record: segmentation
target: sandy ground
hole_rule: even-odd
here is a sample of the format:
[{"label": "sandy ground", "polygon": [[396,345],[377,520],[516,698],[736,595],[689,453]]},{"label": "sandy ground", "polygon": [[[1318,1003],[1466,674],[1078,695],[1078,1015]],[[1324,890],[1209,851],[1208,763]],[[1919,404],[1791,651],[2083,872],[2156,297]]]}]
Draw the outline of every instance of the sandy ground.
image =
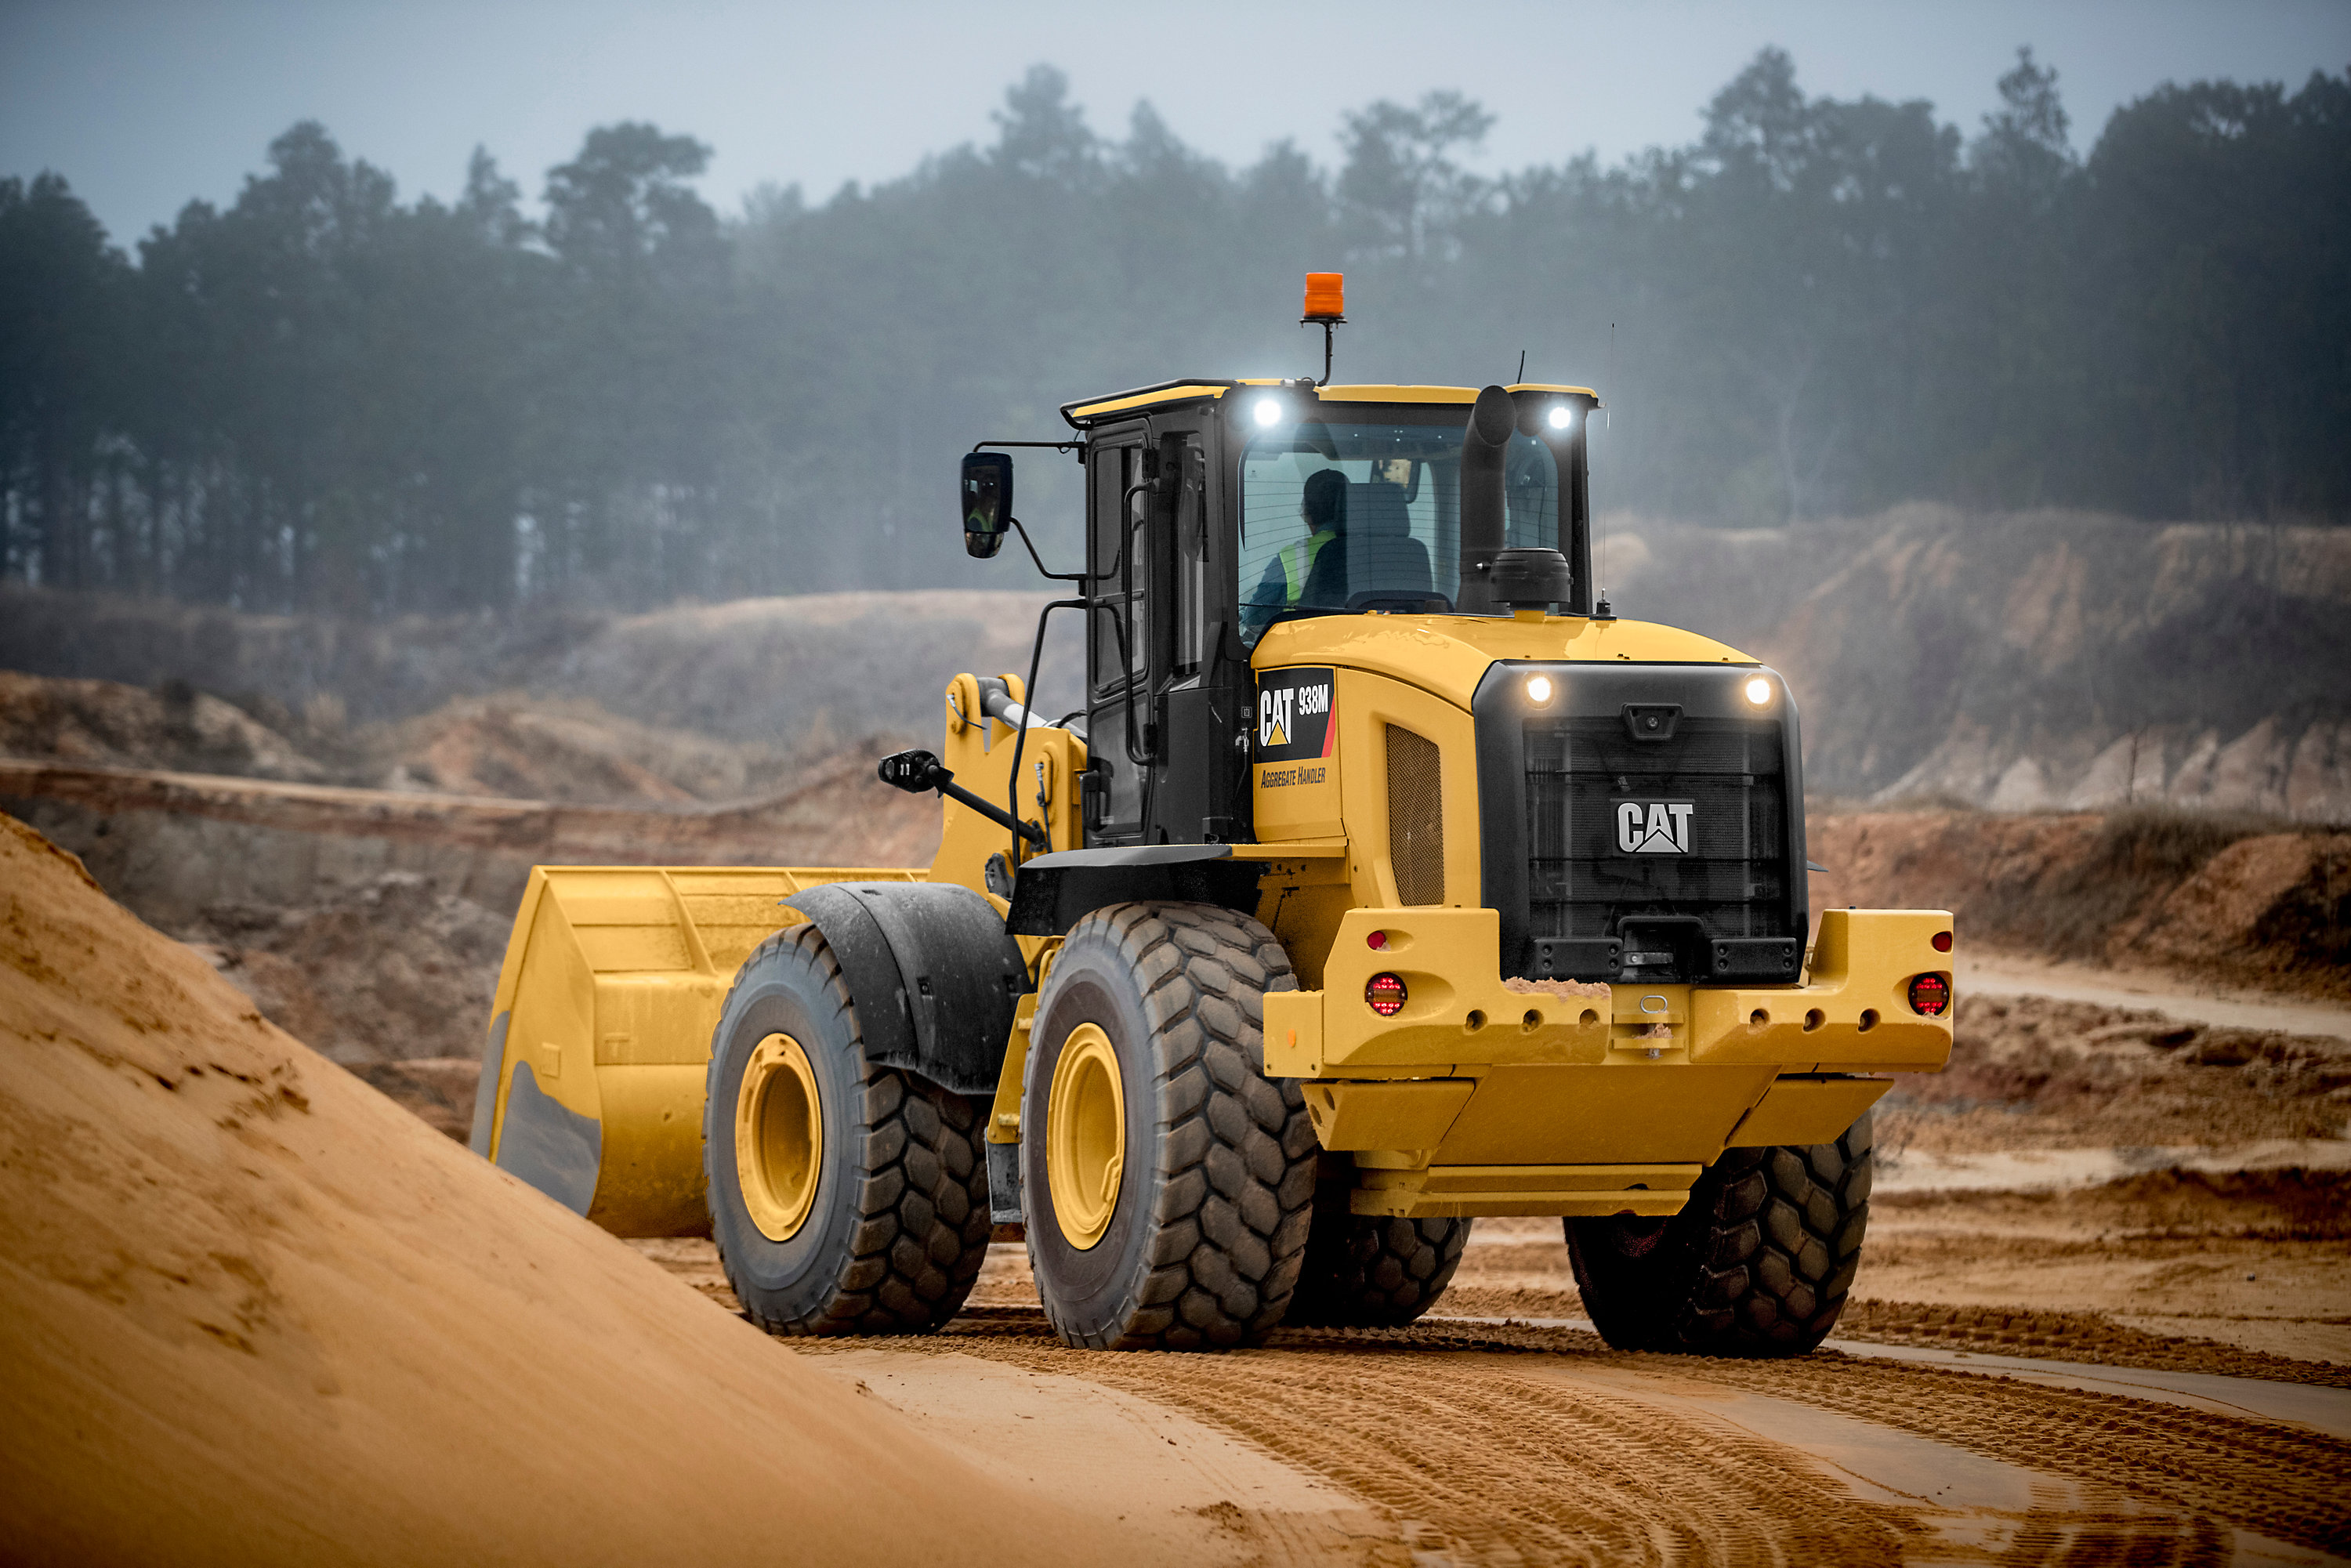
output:
[{"label": "sandy ground", "polygon": [[[1217,1486],[1252,1562],[1307,1562],[1343,1542],[1353,1562],[1392,1563],[2319,1563],[2351,1552],[2351,1393],[2215,1376],[2100,1375],[2052,1362],[1926,1364],[1874,1345],[1775,1364],[1620,1354],[1579,1328],[1440,1320],[1396,1332],[1279,1331],[1266,1348],[1217,1356],[1109,1355],[1067,1350],[1033,1307],[986,1306],[929,1339],[830,1341],[798,1347],[837,1376],[883,1389],[900,1408],[964,1430],[986,1365],[1025,1378],[997,1385],[1013,1419],[1081,1436],[1105,1462],[1122,1452],[1122,1425],[1159,1432],[1184,1466],[1159,1484],[1184,1500]],[[1372,1517],[1302,1506],[1323,1497],[1301,1475],[1351,1498]],[[1055,1439],[985,1427],[985,1441],[1027,1453]],[[1220,1438],[1263,1457],[1231,1472]],[[2277,1398],[2231,1397],[2248,1388],[2282,1389]]]},{"label": "sandy ground", "polygon": [[1197,1562],[1348,1563],[1397,1559],[1400,1531],[1383,1511],[1331,1479],[1279,1458],[1225,1423],[1210,1423],[1160,1401],[1088,1378],[1081,1369],[1056,1371],[967,1354],[910,1354],[887,1341],[835,1341],[817,1347],[813,1364],[919,1424],[926,1437],[983,1469],[1030,1486],[1043,1498],[1082,1514],[1102,1514],[1198,1552]]},{"label": "sandy ground", "polygon": [[[967,1317],[928,1340],[795,1342],[835,1375],[885,1391],[893,1405],[1008,1454],[1061,1453],[1075,1437],[1096,1465],[1123,1465],[1130,1430],[1164,1433],[1176,1470],[1152,1481],[1183,1501],[1219,1487],[1255,1562],[1303,1562],[1343,1542],[1364,1562],[1434,1563],[2316,1563],[2351,1552],[2351,1370],[2147,1332],[2103,1312],[1972,1312],[1895,1301],[1857,1302],[1855,1330],[1798,1363],[1755,1364],[1611,1353],[1581,1321],[1556,1221],[1482,1221],[1438,1314],[1406,1332],[1279,1331],[1265,1349],[1216,1357],[1113,1356],[1069,1351],[1050,1336],[1019,1244],[995,1246]],[[722,1306],[733,1304],[706,1241],[632,1244]],[[1920,1228],[1896,1205],[1889,1230],[1898,1254]],[[1371,1511],[1370,1522],[1324,1500],[1313,1478]],[[1230,1442],[1280,1462],[1228,1469]],[[1945,1276],[1896,1264],[1882,1272],[1910,1285]],[[1010,1423],[971,1406],[995,1367],[991,1397]],[[2312,1352],[2306,1323],[2288,1349]],[[1071,1472],[1079,1495],[1095,1470]]]},{"label": "sandy ground", "polygon": [[[1828,1351],[1786,1364],[1619,1355],[1587,1332],[1555,1220],[1482,1222],[1437,1319],[1396,1333],[1279,1332],[1265,1349],[1220,1356],[1081,1354],[1050,1337],[1019,1245],[996,1247],[967,1317],[931,1338],[777,1343],[740,1322],[706,1241],[615,1242],[463,1153],[481,1017],[519,879],[531,860],[926,862],[937,812],[881,789],[849,737],[935,731],[945,674],[1025,658],[1036,596],[934,595],[758,601],[595,621],[526,649],[455,633],[337,635],[350,690],[419,692],[413,708],[345,716],[338,704],[0,677],[0,743],[21,800],[143,916],[198,946],[165,945],[15,833],[0,843],[0,1560],[77,1562],[1075,1562],[1361,1564],[2321,1562],[2351,1554],[2351,992],[2339,903],[2351,835],[2273,821],[2116,901],[2101,899],[2105,819],[2091,814],[1814,813],[1815,904],[1921,904],[1960,910],[1961,1049],[1949,1073],[1904,1082],[1878,1113],[1881,1166],[1858,1293]],[[2077,913],[2094,968],[1988,953],[2001,921]],[[256,622],[207,673],[237,690],[320,664]],[[1959,726],[1923,789],[2011,768]],[[2246,778],[2286,775],[2296,736],[2263,733],[2228,751]],[[1841,713],[1883,685],[1851,651],[1813,661],[1863,682]],[[2155,781],[2178,793],[2196,750],[2180,736]],[[2052,789],[2110,759],[2049,753]],[[2339,797],[2340,761],[2294,789]]]},{"label": "sandy ground", "polygon": [[1192,1515],[1189,1529],[1072,1508],[961,1449],[696,1298],[610,1237],[455,1145],[270,1025],[199,958],[113,905],[71,859],[0,818],[0,1556],[11,1562],[309,1563],[741,1562],[783,1555],[821,1563],[1200,1561],[1221,1527]]},{"label": "sandy ground", "polygon": [[1582,1563],[2310,1563],[2351,1558],[2351,1048],[2320,1013],[2232,1014],[2250,1000],[2085,981],[2090,995],[1964,991],[1960,1048],[1948,1073],[1905,1082],[1878,1112],[1883,1167],[1857,1297],[1827,1351],[1788,1364],[1618,1354],[1583,1326],[1556,1220],[1483,1221],[1437,1316],[1399,1333],[1280,1331],[1264,1349],[1219,1356],[1085,1354],[1050,1338],[1019,1245],[996,1246],[967,1316],[930,1338],[776,1343],[739,1321],[707,1241],[615,1242],[434,1135],[461,1130],[470,1079],[463,1058],[333,1065],[272,1028],[203,954],[149,932],[13,824],[0,851],[0,1500],[9,1560],[251,1562],[735,1560],[1378,1564]]}]

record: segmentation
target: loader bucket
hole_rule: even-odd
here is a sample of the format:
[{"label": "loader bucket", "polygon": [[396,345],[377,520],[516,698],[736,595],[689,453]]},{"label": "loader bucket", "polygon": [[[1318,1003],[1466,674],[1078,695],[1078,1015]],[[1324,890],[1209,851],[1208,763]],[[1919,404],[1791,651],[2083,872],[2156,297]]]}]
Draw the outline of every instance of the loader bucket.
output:
[{"label": "loader bucket", "polygon": [[507,950],[487,1032],[473,1128],[474,1150],[618,1236],[641,1237],[706,1234],[702,1118],[712,1035],[737,968],[761,939],[803,917],[779,902],[806,887],[833,881],[926,881],[925,870],[849,868],[539,867],[533,868]]}]

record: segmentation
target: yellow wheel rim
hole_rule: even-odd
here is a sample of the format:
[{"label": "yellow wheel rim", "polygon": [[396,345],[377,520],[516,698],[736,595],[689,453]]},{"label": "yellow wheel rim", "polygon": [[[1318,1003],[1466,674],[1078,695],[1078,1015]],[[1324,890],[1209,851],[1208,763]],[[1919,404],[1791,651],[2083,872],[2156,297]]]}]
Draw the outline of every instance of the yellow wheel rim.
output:
[{"label": "yellow wheel rim", "polygon": [[787,1241],[803,1226],[812,1207],[819,1182],[822,1145],[820,1104],[812,1068],[800,1044],[785,1034],[769,1034],[755,1049],[738,1088],[735,1122],[736,1163],[746,1209],[758,1230],[771,1240]]},{"label": "yellow wheel rim", "polygon": [[1123,1168],[1123,1101],[1115,1049],[1102,1029],[1090,1022],[1078,1025],[1064,1042],[1050,1084],[1047,1120],[1047,1171],[1053,1207],[1062,1234],[1071,1247],[1082,1252],[1096,1245],[1107,1231],[1114,1213]]}]

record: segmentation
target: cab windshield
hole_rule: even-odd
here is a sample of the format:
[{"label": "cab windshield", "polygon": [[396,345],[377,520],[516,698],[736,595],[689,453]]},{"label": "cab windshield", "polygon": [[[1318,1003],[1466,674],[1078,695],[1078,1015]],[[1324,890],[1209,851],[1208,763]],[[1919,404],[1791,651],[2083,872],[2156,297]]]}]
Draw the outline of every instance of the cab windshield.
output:
[{"label": "cab windshield", "polygon": [[[1250,645],[1277,620],[1353,611],[1450,612],[1459,585],[1459,466],[1467,410],[1387,411],[1378,423],[1311,418],[1266,428],[1242,453],[1239,573],[1244,641]],[[1507,546],[1560,548],[1561,461],[1549,444],[1521,434],[1510,444],[1505,468]]]}]

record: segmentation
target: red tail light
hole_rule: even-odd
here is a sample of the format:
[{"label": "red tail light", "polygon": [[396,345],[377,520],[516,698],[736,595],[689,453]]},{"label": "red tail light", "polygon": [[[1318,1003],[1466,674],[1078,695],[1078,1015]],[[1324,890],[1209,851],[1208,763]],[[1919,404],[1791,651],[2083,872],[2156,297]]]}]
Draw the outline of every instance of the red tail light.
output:
[{"label": "red tail light", "polygon": [[1392,1017],[1401,1010],[1407,998],[1406,988],[1399,977],[1391,973],[1383,973],[1374,977],[1366,985],[1365,1000],[1374,1011],[1383,1017]]},{"label": "red tail light", "polygon": [[1919,1014],[1930,1017],[1940,1017],[1949,1009],[1951,998],[1951,983],[1939,974],[1928,973],[1915,977],[1910,983],[1908,993],[1909,1005]]}]

